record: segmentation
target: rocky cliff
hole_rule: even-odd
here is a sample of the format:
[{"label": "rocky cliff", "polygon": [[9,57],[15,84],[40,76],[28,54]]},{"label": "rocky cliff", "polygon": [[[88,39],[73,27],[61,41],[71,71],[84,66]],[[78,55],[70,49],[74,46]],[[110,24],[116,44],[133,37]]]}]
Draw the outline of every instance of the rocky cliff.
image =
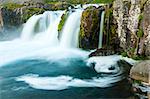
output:
[{"label": "rocky cliff", "polygon": [[129,57],[133,57],[135,58],[138,56],[149,56],[150,54],[150,50],[149,52],[150,46],[150,22],[149,24],[150,16],[150,0],[115,0],[113,4],[113,14],[115,21],[116,19],[117,25],[117,31],[118,37],[120,40],[120,46],[122,47]]}]

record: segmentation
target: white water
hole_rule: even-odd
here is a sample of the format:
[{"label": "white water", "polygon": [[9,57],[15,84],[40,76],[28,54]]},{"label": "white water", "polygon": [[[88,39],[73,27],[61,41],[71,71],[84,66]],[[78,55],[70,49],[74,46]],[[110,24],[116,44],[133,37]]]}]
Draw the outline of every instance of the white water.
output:
[{"label": "white water", "polygon": [[98,48],[102,48],[103,36],[103,31],[104,21],[105,11],[103,11],[101,15],[100,30],[99,37],[99,43]]},{"label": "white water", "polygon": [[55,77],[39,77],[39,75],[35,74],[26,74],[28,75],[24,75],[16,78],[16,81],[22,81],[28,84],[33,88],[37,89],[48,90],[61,90],[68,89],[70,87],[101,87],[101,88],[105,87],[109,87],[113,85],[113,83],[120,81],[120,76],[116,77],[110,77],[112,76],[106,77],[94,77],[91,79],[81,79],[75,78],[68,76],[63,75]]},{"label": "white water", "polygon": [[[58,37],[58,25],[61,19],[61,17],[64,12],[65,11],[50,11],[40,15],[35,15],[31,17],[25,25],[23,30],[22,33],[21,37],[15,40],[11,41],[0,42],[0,66],[2,66],[13,63],[13,62],[18,61],[22,59],[29,59],[33,58],[44,59],[52,61],[55,60],[59,61],[59,59],[79,58],[85,60],[88,56],[89,52],[83,51],[79,49],[77,49],[78,43],[78,38],[80,27],[80,22],[82,11],[81,9],[77,9],[69,15],[62,32],[61,39],[59,42]],[[56,77],[39,77],[39,75],[24,75],[17,78],[15,79],[18,81],[23,81],[30,85],[31,87],[39,89],[50,90],[61,90],[66,89],[70,87],[107,87],[111,86],[111,84],[119,81],[124,78],[122,76],[118,76],[114,77],[114,75],[112,76],[100,78],[94,77],[90,79],[79,79],[64,75]],[[110,65],[114,65],[115,64],[111,61],[110,57],[107,57],[103,59],[103,58],[97,59],[101,61],[106,60],[100,64],[95,67],[95,69],[98,73],[100,72],[104,72],[109,73],[108,69]],[[113,72],[117,73],[120,70],[117,66],[116,68]],[[103,65],[107,66],[106,67],[101,69],[98,67]],[[107,63],[107,61],[110,61],[108,65],[102,64],[105,62]],[[117,58],[116,57],[113,61],[117,62],[118,58]],[[39,27],[38,29],[36,28]]]},{"label": "white water", "polygon": [[[92,57],[87,60],[87,65],[90,66],[91,66],[92,63],[96,64],[95,65],[94,70],[95,68],[96,72],[101,73],[117,73],[117,75],[122,73],[123,71],[120,69],[123,67],[119,67],[117,64],[118,61],[120,60],[124,60],[128,62],[129,63],[134,65],[137,61],[134,60],[129,58],[123,57],[120,55],[112,55],[110,56],[98,56]],[[108,69],[112,67],[115,67],[113,68],[115,69],[111,70]]]},{"label": "white water", "polygon": [[70,14],[67,20],[65,25],[64,26],[62,33],[61,39],[60,42],[60,46],[62,47],[66,47],[64,48],[68,47],[66,48],[71,47],[77,48],[78,46],[78,38],[80,37],[78,37],[80,29],[80,21],[82,13],[82,10],[79,9],[74,12],[70,13]]},{"label": "white water", "polygon": [[37,15],[35,15],[33,16],[28,20],[23,29],[21,37],[22,40],[29,40],[33,37],[34,33],[34,30],[36,25],[40,19],[41,18],[43,17],[40,15],[35,16]]}]

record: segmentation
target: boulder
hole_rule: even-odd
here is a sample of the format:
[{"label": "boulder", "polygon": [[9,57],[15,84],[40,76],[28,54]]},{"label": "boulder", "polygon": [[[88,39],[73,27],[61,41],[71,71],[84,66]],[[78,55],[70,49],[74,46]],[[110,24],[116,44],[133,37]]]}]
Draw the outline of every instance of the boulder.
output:
[{"label": "boulder", "polygon": [[137,64],[131,68],[130,73],[130,77],[136,80],[137,80],[148,83],[150,84],[150,60],[145,60],[147,61],[143,61]]}]

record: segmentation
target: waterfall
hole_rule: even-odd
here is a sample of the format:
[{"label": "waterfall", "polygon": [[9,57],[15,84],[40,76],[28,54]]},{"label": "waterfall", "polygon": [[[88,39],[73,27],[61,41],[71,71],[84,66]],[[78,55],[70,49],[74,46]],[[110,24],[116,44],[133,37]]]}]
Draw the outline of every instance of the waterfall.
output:
[{"label": "waterfall", "polygon": [[57,36],[58,34],[58,25],[61,19],[61,17],[64,12],[65,11],[46,11],[46,12],[40,15],[35,15],[30,18],[25,25],[22,32],[21,39],[24,40],[29,40],[34,39],[44,42],[42,41],[49,42],[53,43],[58,42]]},{"label": "waterfall", "polygon": [[[65,11],[47,11],[44,13],[39,15],[35,15],[30,18],[25,25],[22,32],[21,39],[24,40],[28,40],[39,41],[45,43],[47,43],[51,45],[60,45],[60,47],[67,48],[77,48],[78,46],[78,39],[80,28],[81,18],[83,10],[84,9],[74,9],[69,11],[69,15],[61,33],[60,42],[58,39],[58,27],[59,23],[61,20],[61,18]],[[103,47],[102,46],[103,30],[104,18],[105,12],[104,10],[101,14],[100,28],[99,39],[99,48]]]},{"label": "waterfall", "polygon": [[63,16],[64,11],[49,11],[50,23],[48,26],[46,31],[38,34],[37,36],[36,34],[36,39],[38,40],[47,42],[51,44],[52,45],[58,45],[58,26],[61,19],[62,14]]},{"label": "waterfall", "polygon": [[63,29],[61,38],[60,42],[60,46],[63,47],[77,47],[78,45],[78,37],[80,29],[80,21],[82,13],[82,10],[80,9],[78,9],[74,12],[70,13],[70,14],[65,24]]},{"label": "waterfall", "polygon": [[103,36],[103,31],[104,21],[105,11],[103,11],[101,15],[100,28],[99,39],[99,43],[98,48],[102,48]]},{"label": "waterfall", "polygon": [[22,34],[21,37],[22,40],[30,40],[32,37],[34,33],[35,27],[38,22],[40,19],[41,18],[43,17],[40,15],[33,15],[27,22],[25,25],[21,34]]}]

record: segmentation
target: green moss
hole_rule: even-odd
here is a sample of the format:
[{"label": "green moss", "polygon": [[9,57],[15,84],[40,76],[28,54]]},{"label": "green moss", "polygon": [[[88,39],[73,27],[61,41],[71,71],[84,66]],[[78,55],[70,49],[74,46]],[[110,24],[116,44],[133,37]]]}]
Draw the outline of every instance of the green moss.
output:
[{"label": "green moss", "polygon": [[145,56],[140,55],[142,56],[136,55],[135,55],[131,57],[133,58],[131,59],[138,60],[147,60],[149,58]]},{"label": "green moss", "polygon": [[[94,3],[111,3],[115,0],[62,0],[65,2],[72,4],[81,4]],[[53,4],[61,1],[57,0],[45,0],[45,3],[52,3],[50,4],[54,3]]]},{"label": "green moss", "polygon": [[127,52],[123,52],[120,54],[124,57],[128,57]]},{"label": "green moss", "polygon": [[92,3],[111,3],[115,0],[93,0]]},{"label": "green moss", "polygon": [[27,10],[26,8],[22,17],[24,18],[22,18],[25,23],[29,18],[35,14],[40,14],[44,12],[45,10],[41,8],[28,8]]},{"label": "green moss", "polygon": [[58,31],[61,31],[62,30],[65,23],[67,19],[68,15],[67,11],[65,14],[63,14],[60,22],[58,26]]},{"label": "green moss", "polygon": [[5,8],[12,10],[14,10],[14,9],[23,7],[24,6],[19,4],[13,3],[9,3],[1,5]]},{"label": "green moss", "polygon": [[133,80],[133,84],[137,84],[141,85],[141,81],[137,80]]},{"label": "green moss", "polygon": [[85,50],[94,49],[98,47],[98,40],[100,20],[99,17],[100,19],[99,15],[100,17],[100,9],[96,9],[95,7],[88,7],[82,14],[81,23],[80,30],[79,43],[79,47],[84,49]]},{"label": "green moss", "polygon": [[144,33],[143,29],[141,28],[140,28],[137,33],[137,35],[139,38],[143,37]]},{"label": "green moss", "polygon": [[140,14],[138,18],[138,19],[140,23],[143,19],[143,14]]}]

